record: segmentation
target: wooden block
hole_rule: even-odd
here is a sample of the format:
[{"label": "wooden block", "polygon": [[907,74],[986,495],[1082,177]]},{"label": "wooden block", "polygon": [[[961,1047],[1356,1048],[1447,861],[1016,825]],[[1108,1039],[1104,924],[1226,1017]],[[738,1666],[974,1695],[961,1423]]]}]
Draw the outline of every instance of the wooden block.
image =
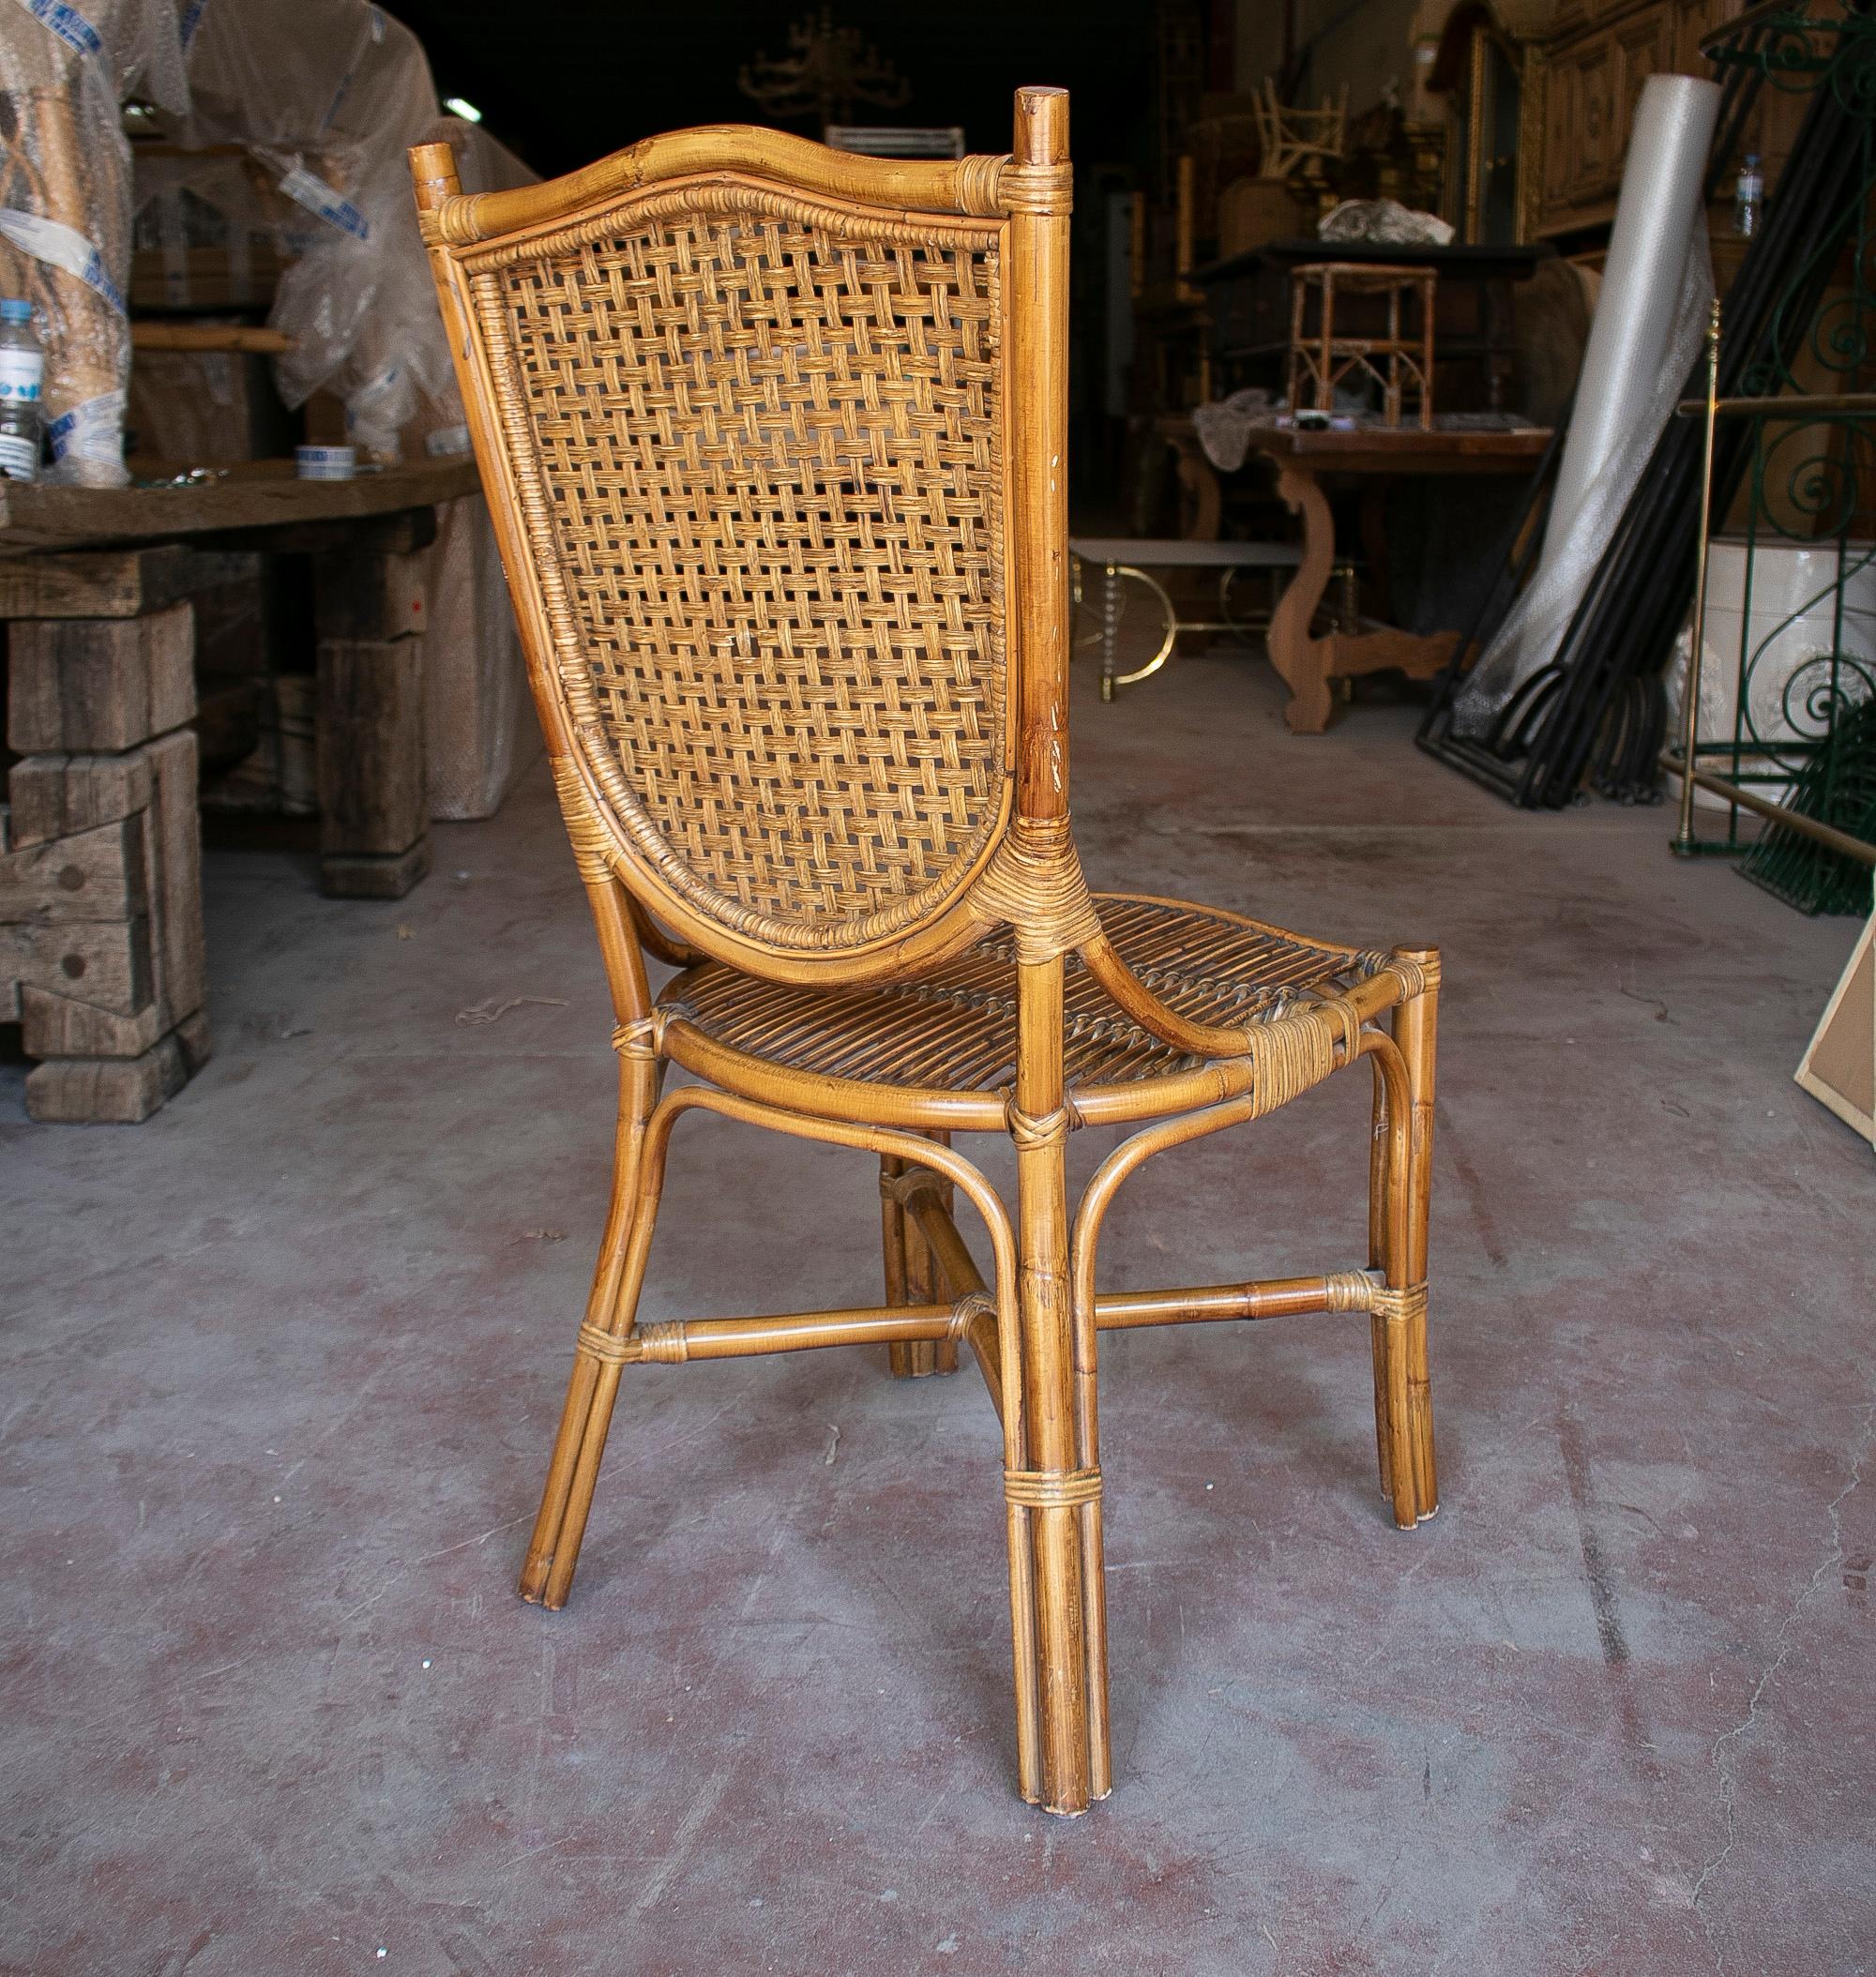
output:
[{"label": "wooden block", "polygon": [[322,890],[327,897],[388,899],[401,898],[427,875],[431,866],[431,848],[427,837],[402,853],[393,856],[351,855],[323,856],[321,862]]},{"label": "wooden block", "polygon": [[0,619],[133,618],[156,611],[188,596],[196,580],[189,549],[173,545],[151,549],[67,552],[0,559]]},{"label": "wooden block", "polygon": [[14,764],[8,784],[13,845],[25,846],[77,834],[147,807],[154,789],[149,757],[144,749],[118,755],[50,755],[30,757]]},{"label": "wooden block", "polygon": [[329,554],[314,559],[315,633],[319,640],[391,640],[423,632],[427,623],[426,552],[408,553]]},{"label": "wooden block", "polygon": [[211,1055],[206,1013],[199,1010],[167,1029],[154,1002],[130,1017],[123,1017],[28,986],[21,988],[20,1008],[24,1055],[34,1058],[135,1058],[145,1054],[166,1033],[174,1034],[182,1048],[186,1065],[192,1075]]},{"label": "wooden block", "polygon": [[168,1029],[157,1001],[126,1017],[28,984],[19,989],[23,1053],[32,1058],[136,1058],[147,1052]]},{"label": "wooden block", "polygon": [[151,926],[147,915],[101,923],[29,921],[0,927],[0,978],[19,982],[23,1004],[26,989],[41,988],[123,1017],[134,1017],[155,1000],[156,972]]},{"label": "wooden block", "polygon": [[181,726],[194,714],[193,616],[185,601],[139,618],[21,621],[11,626],[8,739],[21,754],[70,751],[120,751]]},{"label": "wooden block", "polygon": [[329,856],[365,854],[396,857],[424,837],[427,820],[423,693],[423,640],[408,638],[392,641],[328,641],[319,647],[316,752],[322,853]]},{"label": "wooden block", "polygon": [[129,920],[150,912],[149,868],[144,830],[145,810],[127,818],[74,835],[8,852],[0,860],[0,927],[28,922],[45,926]]},{"label": "wooden block", "polygon": [[[121,1055],[141,1053],[159,1034],[200,1008],[205,991],[194,735],[183,729],[120,757],[45,758],[16,767],[15,783],[24,777],[35,841],[0,850],[0,934],[11,936],[0,950],[0,979],[27,982],[71,1008],[59,1012],[42,1008],[31,1021],[42,1047],[27,1046],[32,1055]],[[45,822],[92,808],[115,807],[139,796],[143,806],[112,822],[50,836]]]},{"label": "wooden block", "polygon": [[30,1119],[46,1123],[137,1123],[149,1116],[188,1079],[191,1068],[180,1036],[171,1032],[135,1059],[54,1059],[37,1064],[24,1080],[26,1108]]},{"label": "wooden block", "polygon": [[206,981],[200,863],[200,822],[197,800],[198,762],[196,737],[186,730],[161,737],[147,747],[155,787],[146,837],[150,859],[148,888],[151,904],[158,1001],[167,1022],[178,1022],[195,1013],[204,1001]]},{"label": "wooden block", "polygon": [[211,1034],[205,1012],[198,1010],[177,1025],[174,1034],[181,1049],[187,1073],[191,1076],[207,1063],[212,1054]]},{"label": "wooden block", "polygon": [[[350,481],[300,481],[282,461],[234,467],[227,480],[190,487],[100,489],[0,481],[0,548],[13,552],[81,550],[103,541],[151,544],[189,538],[199,547],[295,551],[301,546],[273,536],[271,531],[311,523],[340,523],[345,536],[374,526],[378,518],[407,518],[397,549],[423,548],[434,534],[433,505],[477,491],[479,481],[475,460],[463,456],[412,461]],[[335,545],[330,537],[306,551]]]}]

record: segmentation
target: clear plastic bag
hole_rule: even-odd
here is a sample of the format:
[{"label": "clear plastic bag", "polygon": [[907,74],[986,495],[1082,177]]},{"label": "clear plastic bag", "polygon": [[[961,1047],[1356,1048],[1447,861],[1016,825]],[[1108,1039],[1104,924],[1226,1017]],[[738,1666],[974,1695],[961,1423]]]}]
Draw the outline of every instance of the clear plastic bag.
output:
[{"label": "clear plastic bag", "polygon": [[[371,458],[389,463],[412,449],[433,455],[466,453],[470,444],[430,268],[418,233],[406,154],[414,143],[444,140],[455,145],[465,190],[481,191],[528,183],[535,174],[478,127],[440,113],[424,49],[407,29],[366,0],[206,0],[186,42],[192,111],[177,132],[189,153],[154,158],[140,178],[140,230],[186,278],[196,244],[220,249],[219,280],[234,285],[266,248],[282,263],[269,320],[295,347],[274,361],[277,385],[290,407],[324,388],[344,400],[349,439]],[[430,619],[425,669],[431,813],[450,819],[491,815],[538,747],[512,614],[485,508],[474,498],[440,508],[438,539],[429,554]]]},{"label": "clear plastic bag", "polygon": [[344,400],[349,437],[366,455],[386,463],[401,458],[406,439],[461,427],[462,417],[431,276],[417,230],[406,157],[409,146],[439,136],[457,143],[469,189],[525,183],[534,174],[473,124],[441,117],[427,56],[414,34],[368,0],[332,0],[311,8],[301,0],[209,0],[187,50],[193,108],[185,140],[193,146],[237,143],[248,151],[245,172],[230,174],[225,161],[203,158],[198,172],[151,190],[188,192],[219,208],[230,228],[272,227],[284,261],[269,322],[295,344],[276,362],[277,384],[290,407],[324,388]]}]

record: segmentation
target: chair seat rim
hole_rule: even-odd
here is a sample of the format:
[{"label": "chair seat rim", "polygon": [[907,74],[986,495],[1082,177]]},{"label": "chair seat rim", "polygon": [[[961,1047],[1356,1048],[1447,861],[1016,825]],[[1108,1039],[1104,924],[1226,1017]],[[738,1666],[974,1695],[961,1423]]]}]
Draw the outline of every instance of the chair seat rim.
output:
[{"label": "chair seat rim", "polygon": [[[1003,1087],[960,1090],[802,1069],[721,1041],[684,1011],[681,985],[697,971],[685,969],[664,985],[655,1000],[665,1015],[661,1049],[682,1069],[739,1095],[779,1104],[812,1117],[929,1130],[1001,1133],[1007,1130],[1009,1092]],[[1248,1086],[1248,1059],[1244,1057],[1216,1057],[1185,1068],[1124,1081],[1071,1083],[1067,1096],[1079,1124],[1123,1124],[1196,1110],[1241,1094]],[[1096,895],[1096,901],[1147,903],[1225,922],[1321,952],[1328,973],[1363,970],[1365,993],[1356,997],[1361,1019],[1369,1021],[1403,999],[1384,969],[1386,955],[1306,936],[1233,911],[1162,895],[1114,892]],[[710,960],[701,967],[724,970],[729,964]]]}]

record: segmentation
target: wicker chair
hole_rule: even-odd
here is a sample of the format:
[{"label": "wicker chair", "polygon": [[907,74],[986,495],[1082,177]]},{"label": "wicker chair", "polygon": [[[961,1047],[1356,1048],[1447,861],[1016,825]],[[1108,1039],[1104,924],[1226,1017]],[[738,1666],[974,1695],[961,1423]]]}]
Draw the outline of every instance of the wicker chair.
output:
[{"label": "wicker chair", "polygon": [[[621,1073],[613,1202],[521,1591],[553,1608],[567,1599],[621,1375],[626,1367],[855,1343],[886,1344],[900,1374],[948,1368],[970,1347],[1002,1421],[1021,1794],[1071,1814],[1110,1790],[1095,1349],[1104,1328],[1341,1311],[1370,1314],[1382,1487],[1403,1528],[1435,1510],[1424,1286],[1438,961],[1430,948],[1364,953],[1169,899],[1090,897],[1069,832],[1065,710],[1068,628],[1065,450],[1069,170],[1063,93],[1019,91],[1013,155],[938,162],[864,159],[766,130],[724,126],[653,138],[557,182],[465,198],[446,145],[414,150],[417,202],[564,811],[612,982]],[[1369,1267],[1308,1277],[1115,1295],[1096,1292],[1097,1243],[1113,1194],[1149,1155],[1269,1112],[1362,1057],[1375,1073]],[[886,1301],[877,1307],[640,1324],[635,1319],[673,1123],[696,1109],[880,1156]],[[1072,1128],[1139,1124],[1103,1163],[1070,1216],[1064,1148]],[[950,1136],[1006,1132],[1016,1146],[1015,1214]],[[952,1216],[955,1193],[982,1216],[994,1261],[984,1277]],[[703,1079],[659,1095],[666,1062]],[[654,998],[647,957],[679,970]]]}]

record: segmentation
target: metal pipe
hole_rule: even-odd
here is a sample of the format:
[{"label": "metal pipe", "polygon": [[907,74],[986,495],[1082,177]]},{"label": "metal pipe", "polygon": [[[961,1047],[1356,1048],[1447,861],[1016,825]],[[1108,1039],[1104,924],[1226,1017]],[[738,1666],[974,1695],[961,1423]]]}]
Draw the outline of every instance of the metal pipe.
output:
[{"label": "metal pipe", "polygon": [[1853,837],[1828,824],[1770,800],[1730,780],[1698,769],[1688,773],[1682,759],[1666,752],[1660,758],[1661,767],[1728,800],[1810,838],[1837,853],[1876,868],[1876,845]]},{"label": "metal pipe", "polygon": [[[1722,304],[1717,294],[1712,302],[1707,335],[1707,381],[1702,475],[1700,492],[1695,585],[1690,631],[1690,646],[1684,685],[1683,759],[1690,766],[1697,757],[1709,545],[1711,491],[1715,429],[1718,398],[1718,372]],[[1694,852],[1693,821],[1695,785],[1691,776],[1682,776],[1678,832],[1672,848],[1680,855],[1689,855]]]}]

